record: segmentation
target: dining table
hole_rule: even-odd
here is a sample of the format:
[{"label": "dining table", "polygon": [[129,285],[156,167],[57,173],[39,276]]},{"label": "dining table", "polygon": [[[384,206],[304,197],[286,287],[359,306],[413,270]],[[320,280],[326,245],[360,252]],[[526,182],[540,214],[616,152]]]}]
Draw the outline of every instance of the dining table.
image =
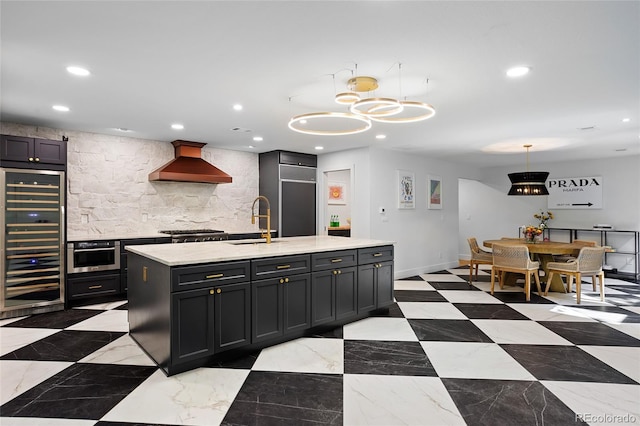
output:
[{"label": "dining table", "polygon": [[[555,261],[553,255],[570,255],[577,256],[583,245],[565,242],[551,241],[539,241],[529,242],[524,239],[508,238],[503,239],[483,240],[483,246],[490,248],[495,244],[512,245],[526,245],[533,260],[539,261],[541,267],[545,273],[544,277],[540,277],[541,281],[546,283],[548,275],[548,263]],[[566,289],[560,274],[554,274],[551,281],[550,290],[557,292],[562,292],[566,293]],[[504,285],[514,285],[518,277],[517,274],[506,273]]]}]

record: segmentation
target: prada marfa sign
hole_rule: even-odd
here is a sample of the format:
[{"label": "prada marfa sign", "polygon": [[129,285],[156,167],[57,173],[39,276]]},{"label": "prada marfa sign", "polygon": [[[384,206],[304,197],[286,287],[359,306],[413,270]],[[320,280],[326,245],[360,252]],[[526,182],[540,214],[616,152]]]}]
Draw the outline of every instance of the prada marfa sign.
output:
[{"label": "prada marfa sign", "polygon": [[602,209],[602,195],[603,181],[601,176],[597,177],[578,177],[558,178],[548,179],[546,185],[549,192],[548,201],[548,209]]}]

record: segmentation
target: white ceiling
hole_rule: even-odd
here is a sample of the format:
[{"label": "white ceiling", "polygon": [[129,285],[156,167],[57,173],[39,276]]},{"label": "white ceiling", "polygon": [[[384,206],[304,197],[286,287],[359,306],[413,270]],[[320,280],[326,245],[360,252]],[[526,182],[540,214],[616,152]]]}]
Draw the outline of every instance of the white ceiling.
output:
[{"label": "white ceiling", "polygon": [[[329,152],[370,145],[420,153],[456,162],[488,166],[525,164],[523,144],[532,142],[531,163],[622,156],[640,153],[640,1],[355,1],[171,1],[45,2],[4,0],[0,2],[1,35],[1,121],[5,121],[164,141],[182,139],[203,142],[226,149],[263,151],[282,149],[311,153],[320,144]],[[367,133],[336,137],[302,135],[287,129],[290,116],[317,111],[346,111],[333,100],[335,93],[343,91],[357,63],[357,74],[377,77],[381,85],[374,95],[429,102],[438,110],[435,118],[412,124],[375,124]],[[504,71],[515,64],[531,66],[531,74],[519,79],[507,79]],[[74,77],[64,70],[69,65],[83,65],[93,73],[87,78]],[[485,151],[494,144],[508,144],[511,154]],[[65,114],[51,110],[54,104],[64,104],[72,109]],[[185,130],[171,130],[171,123],[184,123]],[[240,113],[231,108],[235,102],[245,106]],[[373,137],[380,132],[388,136],[383,142]],[[263,136],[264,142],[252,142],[254,135]],[[123,134],[114,128],[131,129]]]}]

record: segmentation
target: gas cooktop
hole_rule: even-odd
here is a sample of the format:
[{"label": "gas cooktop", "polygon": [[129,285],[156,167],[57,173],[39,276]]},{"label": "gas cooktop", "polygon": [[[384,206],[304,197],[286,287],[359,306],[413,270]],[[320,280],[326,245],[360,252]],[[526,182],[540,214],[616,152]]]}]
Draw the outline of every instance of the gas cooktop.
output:
[{"label": "gas cooktop", "polygon": [[207,229],[193,229],[189,230],[163,230],[158,232],[171,235],[172,239],[172,243],[197,242],[211,241],[228,240],[228,234],[221,230]]},{"label": "gas cooktop", "polygon": [[162,230],[158,232],[171,235],[186,235],[207,234],[214,234],[225,233],[221,230],[207,229],[195,229],[191,230]]}]

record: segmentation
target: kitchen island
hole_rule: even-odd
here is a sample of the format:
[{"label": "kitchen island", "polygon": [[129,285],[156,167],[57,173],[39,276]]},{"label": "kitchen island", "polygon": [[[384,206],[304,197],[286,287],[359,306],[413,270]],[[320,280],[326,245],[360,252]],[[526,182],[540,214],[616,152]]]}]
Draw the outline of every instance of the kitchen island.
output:
[{"label": "kitchen island", "polygon": [[332,328],[369,316],[375,311],[388,308],[393,302],[393,242],[377,240],[324,236],[273,238],[271,245],[262,240],[249,240],[129,246],[128,297],[130,335],[151,358],[169,375],[228,359],[239,357],[261,348]]}]

